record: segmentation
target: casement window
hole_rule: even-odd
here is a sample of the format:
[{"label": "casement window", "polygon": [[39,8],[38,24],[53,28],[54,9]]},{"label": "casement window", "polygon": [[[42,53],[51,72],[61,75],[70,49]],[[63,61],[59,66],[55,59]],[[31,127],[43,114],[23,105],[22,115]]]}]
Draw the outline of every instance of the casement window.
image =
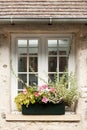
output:
[{"label": "casement window", "polygon": [[25,85],[17,80],[16,76],[23,80],[26,84],[31,86],[38,85],[36,86],[43,84],[45,80],[47,83],[50,78],[53,82],[54,80],[54,75],[57,73],[59,77],[60,78],[65,70],[65,69],[67,70],[66,72],[67,74],[74,70],[75,67],[74,62],[75,64],[74,57],[74,45],[72,37],[72,35],[66,35],[42,34],[31,35],[25,34],[19,35],[13,34],[15,35],[12,35],[12,44],[11,48],[12,58],[12,67],[15,74],[12,73],[11,80],[11,88],[12,106],[12,110],[15,110],[14,98],[18,92],[22,91],[24,86]]}]

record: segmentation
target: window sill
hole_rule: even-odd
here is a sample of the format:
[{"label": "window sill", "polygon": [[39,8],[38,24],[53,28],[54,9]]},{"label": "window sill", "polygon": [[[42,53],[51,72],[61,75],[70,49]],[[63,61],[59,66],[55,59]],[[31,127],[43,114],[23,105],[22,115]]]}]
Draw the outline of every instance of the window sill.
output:
[{"label": "window sill", "polygon": [[28,115],[14,114],[7,114],[6,117],[6,121],[50,121],[51,122],[52,121],[57,122],[55,121],[62,122],[79,122],[80,120],[80,115],[76,114],[72,114],[58,115]]}]

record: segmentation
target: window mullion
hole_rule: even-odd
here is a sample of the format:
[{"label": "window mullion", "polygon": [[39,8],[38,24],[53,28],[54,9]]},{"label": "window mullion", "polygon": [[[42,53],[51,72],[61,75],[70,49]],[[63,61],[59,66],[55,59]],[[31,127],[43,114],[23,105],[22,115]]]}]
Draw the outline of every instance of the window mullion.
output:
[{"label": "window mullion", "polygon": [[[41,77],[42,71],[42,67],[41,69],[42,65],[42,44],[41,43],[42,39],[40,37],[38,47],[38,77],[40,77]],[[38,78],[38,85],[42,84],[41,83],[41,82],[40,78]]]},{"label": "window mullion", "polygon": [[29,40],[27,40],[27,85],[29,85]]},{"label": "window mullion", "polygon": [[57,74],[59,78],[59,40],[57,38]]}]

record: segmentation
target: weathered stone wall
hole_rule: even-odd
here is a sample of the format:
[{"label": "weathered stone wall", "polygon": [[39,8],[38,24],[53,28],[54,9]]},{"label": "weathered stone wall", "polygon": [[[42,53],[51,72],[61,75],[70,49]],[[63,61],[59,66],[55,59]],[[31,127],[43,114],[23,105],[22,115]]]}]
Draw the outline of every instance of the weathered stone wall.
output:
[{"label": "weathered stone wall", "polygon": [[35,123],[31,122],[26,123],[28,122],[20,122],[22,123],[16,122],[17,123],[13,122],[8,123],[10,122],[5,122],[4,119],[2,123],[0,120],[0,130],[13,130],[11,129],[16,130],[26,130],[24,129],[29,130],[68,130],[66,129],[70,130],[74,130],[72,129],[77,130],[83,130],[83,129],[80,124],[74,123],[62,123],[54,122],[56,123],[50,122],[33,122]]},{"label": "weathered stone wall", "polygon": [[77,47],[76,45],[77,49],[77,75],[79,88],[81,93],[81,97],[78,107],[79,111],[81,114],[82,119],[82,123],[84,124],[85,129],[87,129],[87,124],[86,126],[87,118],[87,33],[84,28],[84,26],[80,31],[80,32],[77,37],[78,41],[77,39]]},{"label": "weathered stone wall", "polygon": [[[0,130],[25,130],[23,129],[30,130],[72,130],[87,130],[87,88],[87,31],[86,33],[87,27],[83,25],[70,24],[72,25],[60,24],[50,25],[40,24],[34,25],[30,24],[32,25],[0,25],[0,67]],[[7,122],[5,118],[6,113],[12,112],[11,111],[11,106],[10,108],[11,98],[11,94],[10,75],[10,67],[11,47],[10,49],[11,41],[11,34],[14,33],[28,33],[32,34],[48,33],[54,33],[63,34],[70,33],[74,34],[75,38],[75,50],[76,56],[75,54],[76,64],[76,68],[78,83],[79,88],[81,92],[81,97],[78,104],[77,113],[80,113],[81,117],[81,121],[79,122]]]}]

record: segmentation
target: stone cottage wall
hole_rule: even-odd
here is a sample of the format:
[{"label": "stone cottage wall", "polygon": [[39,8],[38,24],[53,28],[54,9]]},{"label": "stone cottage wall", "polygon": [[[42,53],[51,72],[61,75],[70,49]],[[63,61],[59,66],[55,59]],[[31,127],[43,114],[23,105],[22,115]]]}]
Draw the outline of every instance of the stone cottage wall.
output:
[{"label": "stone cottage wall", "polygon": [[[33,25],[35,24],[26,25],[28,24],[24,25],[20,24],[22,25],[0,25],[0,130],[43,130],[74,130],[87,130],[87,87],[87,31],[86,33],[87,28],[85,25],[81,25],[73,24],[69,25],[69,24],[58,24],[53,25],[41,24]],[[76,56],[75,54],[76,60],[76,68],[78,83],[79,88],[81,92],[81,97],[78,104],[77,113],[79,113],[81,117],[81,118],[80,122],[62,122],[64,121],[58,122],[35,122],[14,122],[16,121],[10,122],[12,121],[8,122],[6,120],[6,115],[7,113],[11,113],[11,109],[10,105],[11,101],[11,94],[10,75],[10,62],[11,54],[10,56],[11,48],[11,34],[13,33],[28,33],[32,34],[34,33],[38,34],[43,33],[56,33],[61,34],[72,33],[75,37],[75,50]]]}]

